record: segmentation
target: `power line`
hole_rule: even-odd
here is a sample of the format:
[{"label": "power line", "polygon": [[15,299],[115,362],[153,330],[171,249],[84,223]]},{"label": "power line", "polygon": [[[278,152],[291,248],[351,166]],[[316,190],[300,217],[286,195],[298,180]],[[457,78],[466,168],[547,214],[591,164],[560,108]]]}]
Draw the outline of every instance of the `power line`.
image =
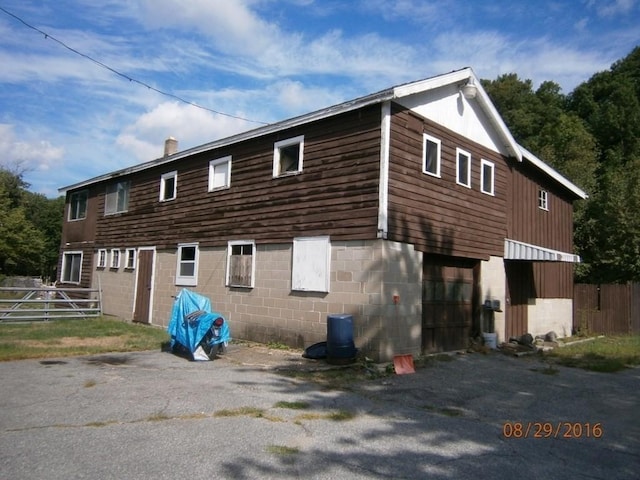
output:
[{"label": "power line", "polygon": [[0,6],[0,10],[20,22],[27,27],[43,35],[46,39],[50,39],[72,52],[121,77],[131,82],[136,83],[162,95],[168,97],[175,99],[183,103],[214,113],[236,119],[259,124],[267,125],[267,122],[257,121],[218,111],[199,105],[174,94],[160,90],[144,82],[123,73],[68,45],[62,41],[32,25],[16,15],[8,11],[4,8]]}]

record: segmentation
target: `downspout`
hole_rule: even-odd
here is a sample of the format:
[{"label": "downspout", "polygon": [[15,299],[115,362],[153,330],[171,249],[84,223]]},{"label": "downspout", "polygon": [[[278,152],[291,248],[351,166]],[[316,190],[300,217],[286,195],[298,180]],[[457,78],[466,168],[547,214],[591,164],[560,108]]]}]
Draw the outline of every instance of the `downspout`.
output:
[{"label": "downspout", "polygon": [[381,104],[381,131],[380,162],[379,189],[379,205],[377,235],[378,238],[386,239],[388,231],[388,197],[389,175],[389,156],[390,134],[391,110],[391,105],[390,101],[386,101]]}]

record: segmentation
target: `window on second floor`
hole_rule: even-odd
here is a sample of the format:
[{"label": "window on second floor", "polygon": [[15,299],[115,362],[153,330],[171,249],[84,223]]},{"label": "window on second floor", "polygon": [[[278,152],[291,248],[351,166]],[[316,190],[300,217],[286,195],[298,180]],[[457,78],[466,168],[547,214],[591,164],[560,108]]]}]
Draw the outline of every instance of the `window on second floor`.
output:
[{"label": "window on second floor", "polygon": [[255,267],[255,242],[251,240],[247,241],[229,241],[228,246],[227,277],[227,286],[236,287],[246,287],[250,288],[254,287]]},{"label": "window on second floor", "polygon": [[470,188],[471,186],[471,154],[461,149],[457,148],[456,152],[457,154],[457,183]]},{"label": "window on second floor", "polygon": [[423,173],[438,177],[440,177],[441,151],[441,141],[424,133],[423,138]]},{"label": "window on second floor", "polygon": [[221,158],[210,161],[209,166],[209,183],[208,190],[210,191],[227,188],[230,186],[231,172],[231,156]]},{"label": "window on second floor", "polygon": [[160,195],[159,199],[161,202],[165,201],[169,201],[175,199],[177,194],[177,171],[173,171],[164,174],[161,176],[160,189]]},{"label": "window on second floor", "polygon": [[86,218],[87,207],[88,197],[88,190],[83,190],[81,191],[72,193],[70,196],[69,209],[69,214],[68,216],[69,220],[78,220]]},{"label": "window on second floor", "polygon": [[276,142],[274,147],[273,177],[277,177],[301,172],[303,168],[304,135]]},{"label": "window on second floor", "polygon": [[543,189],[539,189],[538,194],[538,207],[543,210],[548,211],[548,193],[547,191]]},{"label": "window on second floor", "polygon": [[493,195],[495,194],[494,187],[494,173],[495,167],[493,163],[483,159],[481,161],[481,192],[486,194]]},{"label": "window on second floor", "polygon": [[123,182],[118,182],[108,185],[106,189],[105,204],[105,215],[125,212],[128,210],[128,206],[130,186],[130,181],[121,181]]}]

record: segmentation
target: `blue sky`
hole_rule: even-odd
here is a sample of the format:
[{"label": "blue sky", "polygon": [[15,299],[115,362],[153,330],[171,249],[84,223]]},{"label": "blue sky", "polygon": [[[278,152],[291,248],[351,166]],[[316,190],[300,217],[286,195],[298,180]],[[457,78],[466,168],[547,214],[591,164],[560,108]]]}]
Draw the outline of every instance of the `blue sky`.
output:
[{"label": "blue sky", "polygon": [[[538,85],[545,80],[557,81],[565,93],[629,53],[640,41],[640,0],[430,0],[101,0],[0,0],[0,33],[0,165],[23,172],[31,190],[55,198],[58,188],[162,156],[165,137],[177,137],[181,150],[397,85],[470,66],[480,78],[492,79],[511,72]],[[157,90],[202,106],[195,107]]]}]

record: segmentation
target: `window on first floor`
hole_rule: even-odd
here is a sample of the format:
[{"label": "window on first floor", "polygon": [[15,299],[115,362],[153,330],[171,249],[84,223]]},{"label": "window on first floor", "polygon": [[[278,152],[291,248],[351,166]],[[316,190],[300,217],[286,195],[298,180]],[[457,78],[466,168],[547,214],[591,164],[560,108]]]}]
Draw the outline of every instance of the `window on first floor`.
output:
[{"label": "window on first floor", "polygon": [[191,243],[187,244],[182,244],[178,245],[177,262],[176,285],[193,286],[197,286],[198,265],[199,251],[197,243]]},{"label": "window on first floor", "polygon": [[274,147],[273,177],[282,176],[302,172],[303,168],[304,135],[276,142]]},{"label": "window on first floor", "polygon": [[128,210],[128,206],[130,186],[130,181],[121,181],[123,182],[118,182],[108,185],[106,189],[105,204],[105,215],[125,212]]},{"label": "window on first floor", "polygon": [[471,154],[461,149],[457,148],[457,183],[470,188],[471,186]]},{"label": "window on first floor", "polygon": [[322,237],[306,237],[294,238],[293,245],[292,284],[292,290],[322,292],[329,292],[330,282],[330,274],[331,248],[329,236]]},{"label": "window on first floor", "polygon": [[209,183],[208,190],[211,191],[227,188],[230,186],[231,172],[231,156],[225,157],[210,161],[209,166]]},{"label": "window on first floor", "polygon": [[113,269],[118,269],[120,266],[120,253],[121,253],[119,249],[111,249],[111,257],[110,268]]},{"label": "window on first floor", "polygon": [[252,240],[242,240],[240,241],[230,241],[228,244],[228,254],[226,284],[232,287],[242,287],[253,288],[255,277],[255,242]]},{"label": "window on first floor", "polygon": [[539,189],[538,194],[538,204],[539,208],[543,210],[548,211],[548,193],[547,191],[543,189]]},{"label": "window on first floor", "polygon": [[177,195],[177,171],[174,171],[163,174],[161,177],[160,188],[160,195],[159,199],[161,202],[168,201],[175,199]]},{"label": "window on first floor", "polygon": [[105,268],[107,264],[107,250],[105,249],[100,249],[98,250],[97,263],[97,267],[100,268]]},{"label": "window on first floor", "polygon": [[493,195],[495,194],[494,185],[494,171],[495,167],[493,163],[483,159],[481,162],[481,192],[486,194]]},{"label": "window on first floor", "polygon": [[83,189],[82,191],[71,193],[69,200],[69,209],[68,220],[78,220],[86,218],[88,197],[88,191]]},{"label": "window on first floor", "polygon": [[136,249],[132,248],[127,248],[126,250],[125,265],[125,269],[131,270],[135,269],[136,263]]},{"label": "window on first floor", "polygon": [[79,284],[81,280],[81,271],[83,255],[81,251],[75,252],[66,252],[63,254],[62,265],[62,270],[61,281],[67,283],[72,283]]},{"label": "window on first floor", "polygon": [[440,177],[441,151],[441,141],[438,139],[424,133],[423,138],[423,173],[438,177]]}]

